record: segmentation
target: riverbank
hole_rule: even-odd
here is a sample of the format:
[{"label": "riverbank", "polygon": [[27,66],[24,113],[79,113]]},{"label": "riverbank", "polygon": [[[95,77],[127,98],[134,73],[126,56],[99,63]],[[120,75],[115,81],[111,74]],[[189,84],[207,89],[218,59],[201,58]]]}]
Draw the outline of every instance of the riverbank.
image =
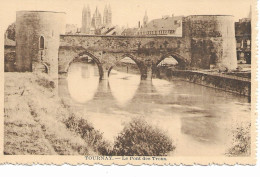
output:
[{"label": "riverbank", "polygon": [[[102,138],[102,134],[94,129],[87,121],[82,122],[80,117],[85,115],[78,115],[71,110],[68,106],[64,105],[63,101],[57,96],[57,89],[53,82],[49,79],[47,75],[43,75],[30,73],[5,73],[5,92],[4,96],[5,101],[4,114],[4,154],[9,155],[22,155],[26,154],[41,155],[92,155],[99,154],[98,149],[100,145],[106,144]],[[78,132],[78,127],[74,126],[78,124],[85,128],[84,132],[88,134],[87,138]]]},{"label": "riverbank", "polygon": [[171,79],[174,77],[176,77],[186,81],[205,86],[218,89],[225,91],[239,94],[245,96],[251,96],[251,74],[249,73],[219,73],[212,71],[198,71],[184,70],[180,70],[166,69],[166,71],[162,72],[161,73],[161,77],[164,78]]},{"label": "riverbank", "polygon": [[[228,92],[230,92],[245,96],[251,96],[251,77],[250,66],[247,66],[246,71],[244,72],[228,72],[220,73],[216,71],[212,70],[203,70],[199,71],[195,70],[175,70],[170,68],[164,67],[158,68],[158,70],[154,76],[155,77],[159,77],[160,79],[164,79],[171,80],[175,78],[179,78],[179,79],[197,84],[213,88],[222,90]],[[122,63],[124,64],[118,65],[116,66],[115,70],[122,72],[124,72],[134,74],[138,74],[140,73],[138,67],[134,64],[128,64]]]}]

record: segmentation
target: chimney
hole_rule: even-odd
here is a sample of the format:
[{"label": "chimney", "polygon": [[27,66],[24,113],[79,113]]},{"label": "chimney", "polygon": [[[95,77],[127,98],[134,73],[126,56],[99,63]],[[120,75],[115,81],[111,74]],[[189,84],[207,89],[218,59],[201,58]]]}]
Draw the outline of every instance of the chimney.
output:
[{"label": "chimney", "polygon": [[141,26],[140,20],[138,23],[138,28],[142,27]]}]

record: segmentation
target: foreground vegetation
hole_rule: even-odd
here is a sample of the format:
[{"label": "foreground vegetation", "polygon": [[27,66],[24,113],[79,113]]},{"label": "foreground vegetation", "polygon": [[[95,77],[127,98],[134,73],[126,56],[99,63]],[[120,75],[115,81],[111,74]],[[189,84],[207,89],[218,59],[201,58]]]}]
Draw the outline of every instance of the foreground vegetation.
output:
[{"label": "foreground vegetation", "polygon": [[173,141],[163,132],[157,128],[150,125],[145,121],[140,119],[135,119],[131,122],[130,122],[118,136],[116,139],[114,147],[112,151],[113,155],[118,155],[123,156],[121,155],[136,156],[166,156],[167,154],[175,149],[175,146],[173,145]]}]

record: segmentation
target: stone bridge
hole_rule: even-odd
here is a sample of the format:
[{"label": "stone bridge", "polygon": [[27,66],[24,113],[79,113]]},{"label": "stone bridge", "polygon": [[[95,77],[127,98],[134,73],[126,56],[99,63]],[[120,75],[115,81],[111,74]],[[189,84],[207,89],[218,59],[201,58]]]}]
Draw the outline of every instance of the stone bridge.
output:
[{"label": "stone bridge", "polygon": [[32,72],[38,71],[43,72],[48,72],[54,79],[58,79],[58,73],[63,73],[68,71],[69,66],[72,62],[84,59],[88,57],[92,58],[98,66],[101,79],[107,78],[112,68],[125,57],[129,57],[136,63],[140,70],[141,76],[143,79],[152,77],[152,72],[161,61],[170,56],[176,59],[180,68],[187,69],[209,69],[212,67],[219,69],[223,68],[232,70],[237,68],[236,53],[235,30],[233,16],[223,15],[196,15],[184,17],[182,21],[182,37],[160,36],[119,36],[75,35],[63,35],[65,32],[65,13],[46,11],[18,11],[16,15],[16,49],[15,70],[21,72],[29,71]]},{"label": "stone bridge", "polygon": [[82,58],[91,57],[99,67],[100,77],[104,78],[108,77],[111,70],[118,62],[125,57],[129,57],[136,63],[140,70],[141,78],[151,78],[153,69],[164,59],[171,56],[177,60],[180,68],[190,68],[209,69],[212,65],[217,68],[224,67],[230,69],[236,69],[236,63],[234,24],[231,20],[230,16],[189,16],[183,21],[182,26],[183,30],[182,37],[156,36],[118,36],[74,35],[61,35],[60,38],[59,57],[58,64],[60,73],[67,72],[70,64]]},{"label": "stone bridge", "polygon": [[100,76],[104,77],[108,76],[111,70],[119,61],[125,57],[131,58],[137,65],[139,67],[142,78],[146,78],[153,66],[159,64],[161,60],[162,60],[169,56],[173,56],[177,60],[179,64],[183,67],[190,65],[191,59],[189,48],[190,48],[190,43],[183,38],[163,37],[141,37],[131,36],[127,37],[123,36],[92,36],[70,35],[61,35],[60,39],[59,58],[59,72],[67,72],[70,64],[71,63],[78,60],[79,58],[88,56],[94,60],[98,67],[100,72]]}]

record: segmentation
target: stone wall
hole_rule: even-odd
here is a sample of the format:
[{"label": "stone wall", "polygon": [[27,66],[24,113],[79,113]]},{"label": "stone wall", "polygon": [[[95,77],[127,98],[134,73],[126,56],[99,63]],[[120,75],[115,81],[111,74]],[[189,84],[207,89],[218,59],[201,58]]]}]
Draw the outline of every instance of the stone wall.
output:
[{"label": "stone wall", "polygon": [[174,71],[168,70],[167,75],[169,76],[173,76],[178,77],[190,82],[210,87],[220,89],[226,91],[235,93],[246,96],[251,96],[251,81],[248,79],[241,79],[234,77],[226,77],[220,74],[218,75],[204,73],[192,71]]}]

